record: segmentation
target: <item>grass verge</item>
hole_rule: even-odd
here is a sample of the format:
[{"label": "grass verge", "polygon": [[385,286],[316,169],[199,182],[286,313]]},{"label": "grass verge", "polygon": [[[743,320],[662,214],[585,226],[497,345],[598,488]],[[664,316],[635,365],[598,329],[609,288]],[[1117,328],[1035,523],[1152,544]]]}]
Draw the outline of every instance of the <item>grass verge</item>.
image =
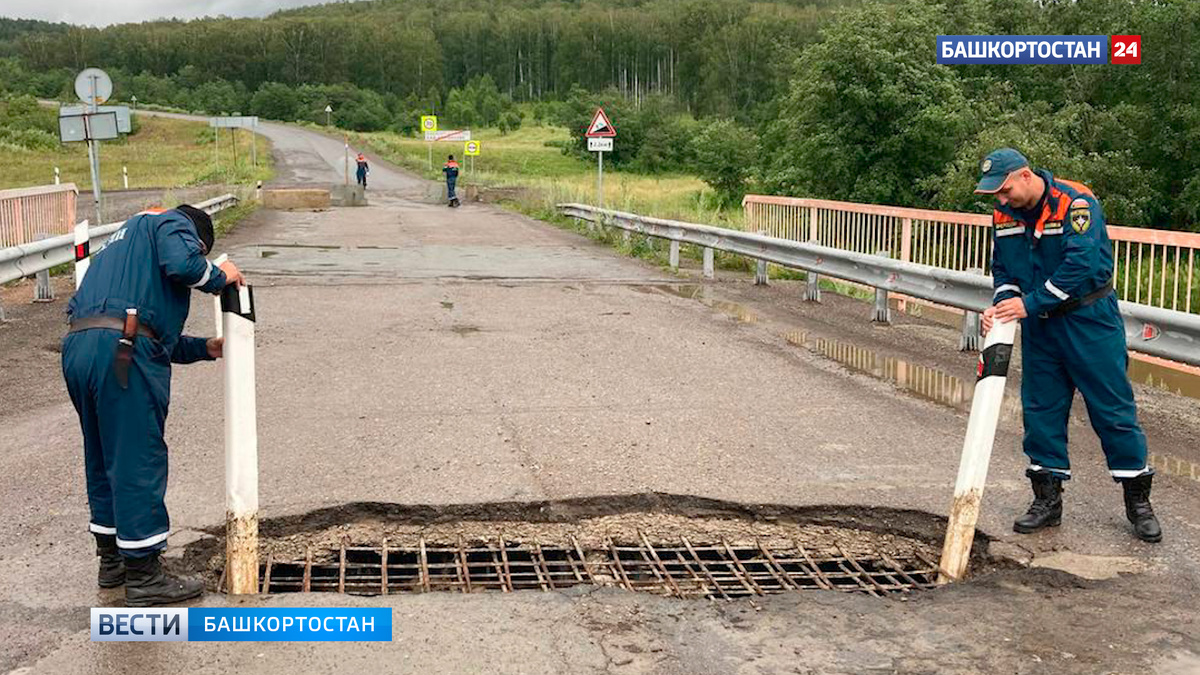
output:
[{"label": "grass verge", "polygon": [[[166,118],[138,116],[136,133],[117,140],[99,142],[101,190],[124,189],[123,168],[128,171],[129,189],[179,187],[217,183],[238,184],[270,179],[270,144],[263,136],[256,136],[258,167],[251,166],[251,135],[243,130],[237,133],[237,163],[233,163],[234,143],[228,130],[222,130],[219,146],[215,145],[213,131],[206,123]],[[80,192],[91,191],[91,178],[86,143],[69,143],[55,150],[34,149],[12,146],[4,147],[4,159],[0,164],[0,188],[14,188],[53,184],[57,166],[61,183],[75,183]]]}]

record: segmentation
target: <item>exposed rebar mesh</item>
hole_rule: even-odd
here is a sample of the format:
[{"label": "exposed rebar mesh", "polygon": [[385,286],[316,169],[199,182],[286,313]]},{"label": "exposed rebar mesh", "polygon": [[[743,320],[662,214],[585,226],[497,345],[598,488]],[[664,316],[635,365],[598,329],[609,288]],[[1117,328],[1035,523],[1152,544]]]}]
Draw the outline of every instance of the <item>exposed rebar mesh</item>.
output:
[{"label": "exposed rebar mesh", "polygon": [[796,541],[790,546],[732,546],[724,542],[695,544],[682,537],[677,544],[652,543],[642,534],[640,542],[608,543],[602,548],[583,549],[572,536],[569,546],[509,542],[502,539],[470,545],[427,545],[423,538],[416,548],[344,546],[335,551],[307,552],[304,561],[277,561],[268,556],[260,575],[262,593],[333,592],[363,595],[442,591],[465,592],[533,590],[552,591],[580,585],[603,585],[682,598],[732,598],[812,589],[868,593],[875,596],[934,587],[938,566],[918,552],[898,559],[881,552],[852,557],[838,546],[838,555],[811,554]]}]

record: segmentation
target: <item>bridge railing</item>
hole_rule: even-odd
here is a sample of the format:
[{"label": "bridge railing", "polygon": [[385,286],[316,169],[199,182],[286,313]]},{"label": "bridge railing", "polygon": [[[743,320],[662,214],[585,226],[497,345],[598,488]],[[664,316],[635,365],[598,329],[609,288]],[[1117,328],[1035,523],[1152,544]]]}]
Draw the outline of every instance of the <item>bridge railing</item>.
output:
[{"label": "bridge railing", "polygon": [[[960,271],[976,270],[989,275],[992,249],[991,216],[985,215],[875,205],[826,200],[748,194],[743,201],[746,230],[793,241],[813,242],[839,249],[869,254],[887,253],[891,258]],[[1120,300],[1191,313],[1200,313],[1200,272],[1197,268],[1200,234],[1108,225],[1107,229],[1114,246],[1114,283]]]},{"label": "bridge railing", "polygon": [[[564,216],[671,241],[671,266],[678,266],[680,244],[691,244],[704,248],[705,275],[712,275],[712,250],[719,250],[758,260],[761,278],[767,262],[812,273],[810,284],[815,276],[825,275],[876,289],[875,320],[887,320],[887,293],[896,293],[964,310],[964,334],[978,334],[978,313],[990,306],[993,293],[991,277],[976,273],[909,261],[756,233],[638,215],[581,204],[559,204],[558,209]],[[1120,305],[1130,350],[1200,367],[1200,315],[1121,300]]]},{"label": "bridge railing", "polygon": [[0,190],[0,249],[30,243],[42,236],[62,235],[70,233],[76,221],[77,187],[72,183],[6,190]]}]

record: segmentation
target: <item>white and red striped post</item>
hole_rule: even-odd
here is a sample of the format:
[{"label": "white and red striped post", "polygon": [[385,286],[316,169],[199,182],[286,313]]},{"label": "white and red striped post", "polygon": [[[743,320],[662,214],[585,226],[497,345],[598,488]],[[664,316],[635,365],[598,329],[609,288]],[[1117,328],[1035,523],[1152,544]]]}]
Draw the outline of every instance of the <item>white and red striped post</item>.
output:
[{"label": "white and red striped post", "polygon": [[90,252],[89,221],[86,219],[75,225],[74,231],[74,262],[75,288],[78,290],[90,265]]},{"label": "white and red striped post", "polygon": [[993,325],[985,340],[984,348],[980,355],[976,383],[951,511],[939,567],[938,584],[945,584],[962,579],[967,569],[1003,399],[1009,364],[1015,339],[1016,321],[1002,323],[997,321]]},{"label": "white and red striped post", "polygon": [[220,295],[223,322],[225,375],[225,442],[227,505],[226,576],[229,594],[253,594],[258,592],[258,480],[255,369],[255,316],[252,287],[228,285]]}]

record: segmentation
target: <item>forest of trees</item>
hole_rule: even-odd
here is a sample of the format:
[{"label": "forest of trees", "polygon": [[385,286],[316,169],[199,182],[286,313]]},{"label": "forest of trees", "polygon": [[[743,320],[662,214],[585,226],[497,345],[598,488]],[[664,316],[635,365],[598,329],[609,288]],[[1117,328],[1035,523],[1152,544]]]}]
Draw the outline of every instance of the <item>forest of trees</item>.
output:
[{"label": "forest of trees", "polygon": [[[333,105],[335,123],[349,129],[413,131],[418,115],[435,111],[452,124],[517,128],[529,117],[570,127],[576,134],[564,152],[584,154],[580,133],[597,104],[604,104],[621,132],[612,163],[637,172],[688,171],[699,174],[731,202],[746,190],[923,207],[983,210],[987,205],[970,193],[978,160],[993,147],[1013,144],[1039,165],[1094,187],[1114,222],[1174,229],[1200,229],[1200,3],[1192,0],[775,0],[451,0],[434,5],[410,0],[371,0],[291,9],[263,19],[212,19],[119,25],[103,29],[0,19],[0,94],[68,95],[72,77],[82,66],[99,65],[115,76],[118,97],[210,112],[233,112],[324,123],[324,105]],[[1143,63],[1135,66],[941,66],[935,63],[935,37],[948,34],[1137,34],[1143,37]]]}]

